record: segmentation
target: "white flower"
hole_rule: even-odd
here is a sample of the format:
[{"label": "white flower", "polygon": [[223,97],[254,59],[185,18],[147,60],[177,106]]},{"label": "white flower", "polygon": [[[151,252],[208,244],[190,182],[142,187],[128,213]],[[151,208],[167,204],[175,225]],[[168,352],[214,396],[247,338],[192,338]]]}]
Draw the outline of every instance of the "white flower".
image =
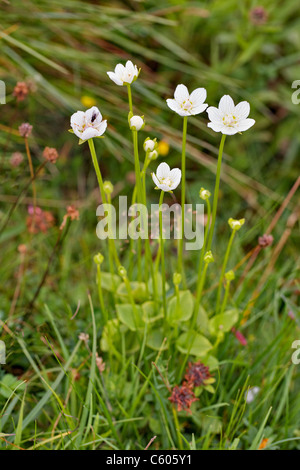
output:
[{"label": "white flower", "polygon": [[241,102],[235,106],[233,100],[229,95],[225,95],[220,100],[218,108],[214,107],[209,107],[207,110],[208,115],[211,122],[207,125],[216,132],[220,132],[227,135],[233,135],[247,130],[255,124],[255,120],[248,118],[250,111],[250,104],[246,101]]},{"label": "white flower", "polygon": [[137,115],[133,115],[129,120],[130,125],[130,129],[138,131],[142,129],[144,127],[145,123],[143,119],[144,118]]},{"label": "white flower", "polygon": [[248,404],[254,401],[255,398],[258,393],[259,393],[260,389],[260,388],[256,386],[249,389],[249,390],[245,392],[245,399]]},{"label": "white flower", "polygon": [[170,170],[168,163],[162,162],[158,167],[156,173],[152,173],[152,178],[157,187],[163,191],[168,192],[173,190],[179,185],[181,178],[181,170],[177,168]]},{"label": "white flower", "polygon": [[108,75],[111,80],[116,84],[120,86],[130,84],[138,78],[139,72],[139,71],[136,65],[132,65],[134,64],[130,61],[127,61],[125,66],[121,64],[117,64],[115,68],[114,72],[107,72]]},{"label": "white flower", "polygon": [[71,117],[71,126],[76,136],[80,138],[83,141],[96,137],[100,137],[105,131],[107,127],[107,121],[102,119],[102,115],[97,107],[92,107],[85,112],[81,111],[75,112]]},{"label": "white flower", "polygon": [[186,86],[181,84],[176,87],[174,95],[174,99],[167,99],[167,103],[170,109],[171,109],[181,116],[185,116],[196,115],[202,112],[207,108],[208,104],[204,103],[207,96],[206,89],[202,88],[198,88],[194,90],[190,95]]}]

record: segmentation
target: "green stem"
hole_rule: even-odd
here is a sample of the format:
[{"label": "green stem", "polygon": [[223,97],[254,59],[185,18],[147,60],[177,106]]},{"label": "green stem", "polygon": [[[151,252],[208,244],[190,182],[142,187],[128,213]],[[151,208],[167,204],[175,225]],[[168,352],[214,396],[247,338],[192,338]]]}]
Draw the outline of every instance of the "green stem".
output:
[{"label": "green stem", "polygon": [[129,107],[131,113],[133,112],[132,97],[131,89],[131,85],[129,84],[127,84],[128,95]]},{"label": "green stem", "polygon": [[199,308],[203,285],[201,289],[202,275],[202,270],[203,266],[204,256],[206,252],[206,246],[210,223],[211,213],[211,206],[209,201],[207,198],[207,221],[205,231],[203,246],[201,250],[201,253],[199,262],[198,273],[197,282],[196,297],[195,308],[195,312],[198,312]]},{"label": "green stem", "polygon": [[106,198],[104,189],[103,185],[103,181],[102,177],[97,158],[94,144],[93,139],[89,139],[88,142],[92,158],[93,164],[95,169],[99,187],[102,200],[102,203],[105,204],[106,202]]},{"label": "green stem", "polygon": [[216,217],[218,203],[218,199],[220,180],[222,161],[223,152],[226,135],[222,135],[219,150],[217,168],[215,187],[214,193],[213,206],[212,217],[212,221],[210,229],[208,243],[207,248],[208,252],[211,248],[213,236]]},{"label": "green stem", "polygon": [[186,164],[186,148],[187,126],[187,115],[183,119],[183,127],[182,148],[181,171],[182,172],[181,187],[181,222],[182,226],[181,235],[178,242],[178,271],[182,276],[183,281],[183,285],[185,285],[185,279],[183,269],[183,248],[184,226],[184,218],[185,196],[185,182],[186,178],[185,174]]},{"label": "green stem", "polygon": [[164,247],[164,243],[162,225],[162,212],[161,208],[163,201],[164,195],[164,191],[161,191],[161,193],[159,201],[159,228],[160,234],[161,256],[161,260],[162,282],[162,291],[163,301],[164,321],[166,325],[167,312],[166,303],[166,294],[165,281],[166,283],[165,268]]},{"label": "green stem", "polygon": [[99,297],[100,305],[102,312],[105,325],[106,324],[108,320],[108,316],[104,303],[102,288],[101,283],[101,271],[100,264],[97,264],[97,277],[98,293]]},{"label": "green stem", "polygon": [[[232,283],[228,280],[226,283],[224,298],[222,304],[220,312],[221,317],[222,316],[224,312],[227,305],[228,295],[229,295],[230,283]],[[220,322],[220,324],[223,324],[223,317]]]},{"label": "green stem", "polygon": [[174,420],[176,431],[178,442],[179,450],[183,450],[183,444],[181,435],[180,430],[178,418],[177,411],[174,406],[172,408]]},{"label": "green stem", "polygon": [[221,292],[223,283],[223,280],[228,260],[232,245],[236,230],[232,230],[232,231],[226,251],[223,263],[221,274],[219,281],[218,289],[217,294],[216,313],[218,313],[220,305]]}]

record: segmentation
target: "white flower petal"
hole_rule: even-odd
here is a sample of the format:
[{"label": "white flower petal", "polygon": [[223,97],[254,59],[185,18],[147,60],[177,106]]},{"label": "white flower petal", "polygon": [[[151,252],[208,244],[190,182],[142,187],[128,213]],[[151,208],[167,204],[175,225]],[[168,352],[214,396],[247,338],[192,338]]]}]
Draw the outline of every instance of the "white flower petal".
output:
[{"label": "white flower petal", "polygon": [[197,107],[203,104],[206,99],[207,95],[207,92],[205,88],[196,88],[191,94],[189,100],[193,103],[193,107]]},{"label": "white flower petal", "polygon": [[235,127],[236,127],[238,133],[239,132],[245,131],[247,130],[255,124],[255,120],[253,119],[248,118],[246,119],[239,121]]},{"label": "white flower petal", "polygon": [[156,173],[158,179],[160,180],[163,178],[164,178],[168,177],[170,172],[170,168],[168,164],[164,162],[162,162],[158,167]]},{"label": "white flower petal", "polygon": [[70,121],[70,123],[73,129],[73,126],[80,127],[82,127],[85,123],[85,113],[82,111],[78,111],[72,115]]},{"label": "white flower petal", "polygon": [[202,104],[200,105],[195,107],[193,106],[192,110],[191,108],[191,113],[192,115],[196,115],[201,113],[206,110],[206,109],[208,105],[209,104]]},{"label": "white flower petal", "polygon": [[117,78],[122,79],[122,75],[124,74],[125,70],[125,68],[123,64],[117,64],[115,68],[115,74],[119,77]]},{"label": "white flower petal", "polygon": [[234,111],[237,118],[242,120],[248,118],[250,111],[250,104],[246,101],[242,101],[244,102],[241,102],[236,106]]},{"label": "white flower petal", "polygon": [[219,109],[222,113],[226,114],[230,114],[233,113],[235,107],[234,103],[232,99],[229,95],[224,95],[221,99],[219,103]]},{"label": "white flower petal", "polygon": [[188,90],[186,86],[182,84],[179,84],[176,88],[174,93],[174,97],[176,101],[180,104],[189,99],[189,94]]},{"label": "white flower petal", "polygon": [[107,120],[102,121],[96,128],[98,132],[98,137],[102,135],[103,135],[106,130],[107,126]]},{"label": "white flower petal", "polygon": [[178,114],[182,116],[188,115],[189,114],[182,110],[182,109],[178,102],[174,99],[167,99],[167,104],[170,109],[174,111]]},{"label": "white flower petal", "polygon": [[89,123],[93,124],[93,127],[98,124],[100,124],[102,120],[102,116],[99,110],[96,106],[93,106],[93,107],[89,109],[85,112],[86,122]]},{"label": "white flower petal", "polygon": [[87,140],[91,138],[97,137],[98,135],[98,130],[92,127],[89,127],[82,133],[81,138],[83,140]]},{"label": "white flower petal", "polygon": [[121,86],[123,85],[123,81],[118,77],[119,76],[115,74],[117,73],[111,72],[107,72],[107,73],[109,77],[116,85]]},{"label": "white flower petal", "polygon": [[221,122],[217,122],[213,121],[215,122],[210,122],[206,125],[210,128],[216,132],[221,132],[224,128],[225,127]]},{"label": "white flower petal", "polygon": [[171,189],[168,185],[164,184],[159,183],[161,184],[158,185],[159,189],[160,189],[165,192],[169,192]]},{"label": "white flower petal", "polygon": [[207,109],[208,116],[210,120],[210,121],[215,122],[221,122],[222,120],[222,116],[220,110],[217,108],[212,106]]},{"label": "white flower petal", "polygon": [[158,179],[155,174],[156,173],[152,173],[152,178],[156,186],[160,186],[158,185],[160,184]]}]

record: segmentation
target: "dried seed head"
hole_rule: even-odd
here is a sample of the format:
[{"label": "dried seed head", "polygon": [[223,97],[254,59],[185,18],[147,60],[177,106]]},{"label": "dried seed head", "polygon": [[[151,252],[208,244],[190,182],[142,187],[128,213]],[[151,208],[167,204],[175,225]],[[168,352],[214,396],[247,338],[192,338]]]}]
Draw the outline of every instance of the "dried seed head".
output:
[{"label": "dried seed head", "polygon": [[190,406],[191,408],[192,403],[198,400],[195,396],[193,391],[187,382],[182,382],[184,383],[180,386],[175,386],[172,391],[171,397],[167,398],[175,405],[177,405],[177,410],[179,411],[184,410],[188,412],[189,413],[191,413]]},{"label": "dried seed head", "polygon": [[59,156],[57,151],[55,148],[45,147],[44,151],[43,152],[43,157],[50,162],[54,164],[55,164]]},{"label": "dried seed head", "polygon": [[23,155],[19,152],[14,152],[11,157],[10,159],[10,163],[12,167],[16,168],[17,167],[22,163],[23,159]]},{"label": "dried seed head", "polygon": [[45,233],[53,226],[55,221],[54,217],[51,212],[45,211],[38,207],[34,210],[33,206],[29,206],[28,211],[29,214],[26,221],[27,228],[29,233],[35,234],[41,232]]},{"label": "dried seed head", "polygon": [[262,25],[266,23],[268,19],[268,14],[264,7],[260,6],[256,6],[250,10],[250,15],[249,13],[250,21],[255,25]]},{"label": "dried seed head", "polygon": [[29,90],[28,85],[24,82],[17,82],[13,92],[13,96],[17,98],[17,101],[23,101],[27,96],[29,92]]},{"label": "dried seed head", "polygon": [[22,123],[19,127],[19,133],[21,137],[28,138],[31,134],[33,127],[33,126],[28,123]]},{"label": "dried seed head", "polygon": [[205,386],[205,382],[206,380],[211,378],[211,375],[209,371],[209,367],[204,365],[201,361],[199,361],[195,363],[189,363],[186,371],[185,378],[190,387],[197,387],[203,385]]},{"label": "dried seed head", "polygon": [[271,235],[264,234],[263,236],[259,237],[258,241],[259,245],[261,248],[265,248],[269,246],[273,243],[273,236]]}]

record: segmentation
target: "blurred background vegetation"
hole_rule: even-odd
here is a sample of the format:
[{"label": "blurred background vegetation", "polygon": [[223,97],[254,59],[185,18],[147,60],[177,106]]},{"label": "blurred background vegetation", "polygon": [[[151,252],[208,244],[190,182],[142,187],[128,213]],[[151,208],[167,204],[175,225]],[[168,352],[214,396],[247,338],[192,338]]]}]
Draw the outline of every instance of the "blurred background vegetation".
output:
[{"label": "blurred background vegetation", "polygon": [[[64,323],[64,312],[74,313],[79,298],[83,306],[87,304],[86,290],[94,284],[93,254],[103,248],[95,235],[95,210],[99,196],[87,145],[78,146],[75,137],[68,133],[70,115],[79,109],[85,109],[96,103],[109,124],[106,138],[95,142],[104,179],[110,179],[115,186],[115,196],[121,193],[131,195],[132,189],[133,151],[127,120],[128,107],[126,87],[117,87],[105,74],[119,63],[130,59],[142,69],[139,80],[133,84],[134,108],[137,114],[144,115],[147,124],[140,141],[149,136],[164,142],[160,159],[166,159],[170,165],[180,166],[182,119],[167,108],[165,99],[172,96],[177,83],[185,83],[191,92],[196,87],[205,87],[208,93],[207,102],[215,107],[223,94],[230,94],[236,102],[247,100],[251,106],[250,117],[256,119],[256,125],[246,133],[226,139],[218,220],[219,242],[216,248],[222,258],[228,239],[227,219],[245,217],[247,230],[239,236],[240,244],[233,255],[232,265],[257,244],[257,237],[263,234],[299,174],[299,129],[300,107],[292,103],[292,82],[300,78],[300,21],[298,1],[248,0],[175,1],[171,0],[117,1],[0,0],[1,15],[0,36],[0,77],[7,85],[7,105],[1,105],[0,140],[0,213],[4,215],[29,176],[23,140],[18,136],[18,126],[25,121],[34,126],[30,142],[35,168],[43,161],[42,152],[46,146],[57,148],[60,157],[55,167],[49,165],[37,182],[38,205],[44,209],[52,211],[59,226],[68,203],[76,203],[80,211],[80,221],[73,224],[58,267],[52,272],[40,298],[60,310],[62,332],[75,335],[86,328],[86,318],[82,316],[74,323]],[[188,202],[199,202],[198,193],[201,186],[213,191],[220,135],[207,128],[207,114],[189,118],[187,156]],[[43,331],[45,319],[43,310],[38,310],[29,323],[25,306],[39,281],[55,239],[54,228],[47,233],[36,236],[32,242],[29,262],[16,314],[16,324],[28,341],[33,352],[47,356],[50,352],[32,333]],[[0,296],[0,318],[5,319],[10,308],[19,260],[17,253],[17,244],[26,243],[26,212],[32,196],[29,191],[6,231],[1,236]],[[274,302],[276,313],[282,308],[293,308],[298,294],[291,287],[297,274],[299,239],[298,221],[275,268],[274,286],[282,288],[275,302],[273,289],[264,295],[264,306]],[[288,217],[298,204],[295,196],[272,233],[276,243],[284,230]],[[26,81],[30,91],[25,100],[18,102],[12,92],[18,81]],[[22,351],[17,355],[15,350],[10,369],[28,367]],[[14,169],[11,165],[11,155],[17,150],[24,155],[24,162]],[[157,196],[149,176],[149,198],[157,204]],[[192,268],[188,280],[195,281],[195,272]],[[285,354],[289,354],[290,344],[285,344]],[[286,286],[277,280],[286,277]]]}]

